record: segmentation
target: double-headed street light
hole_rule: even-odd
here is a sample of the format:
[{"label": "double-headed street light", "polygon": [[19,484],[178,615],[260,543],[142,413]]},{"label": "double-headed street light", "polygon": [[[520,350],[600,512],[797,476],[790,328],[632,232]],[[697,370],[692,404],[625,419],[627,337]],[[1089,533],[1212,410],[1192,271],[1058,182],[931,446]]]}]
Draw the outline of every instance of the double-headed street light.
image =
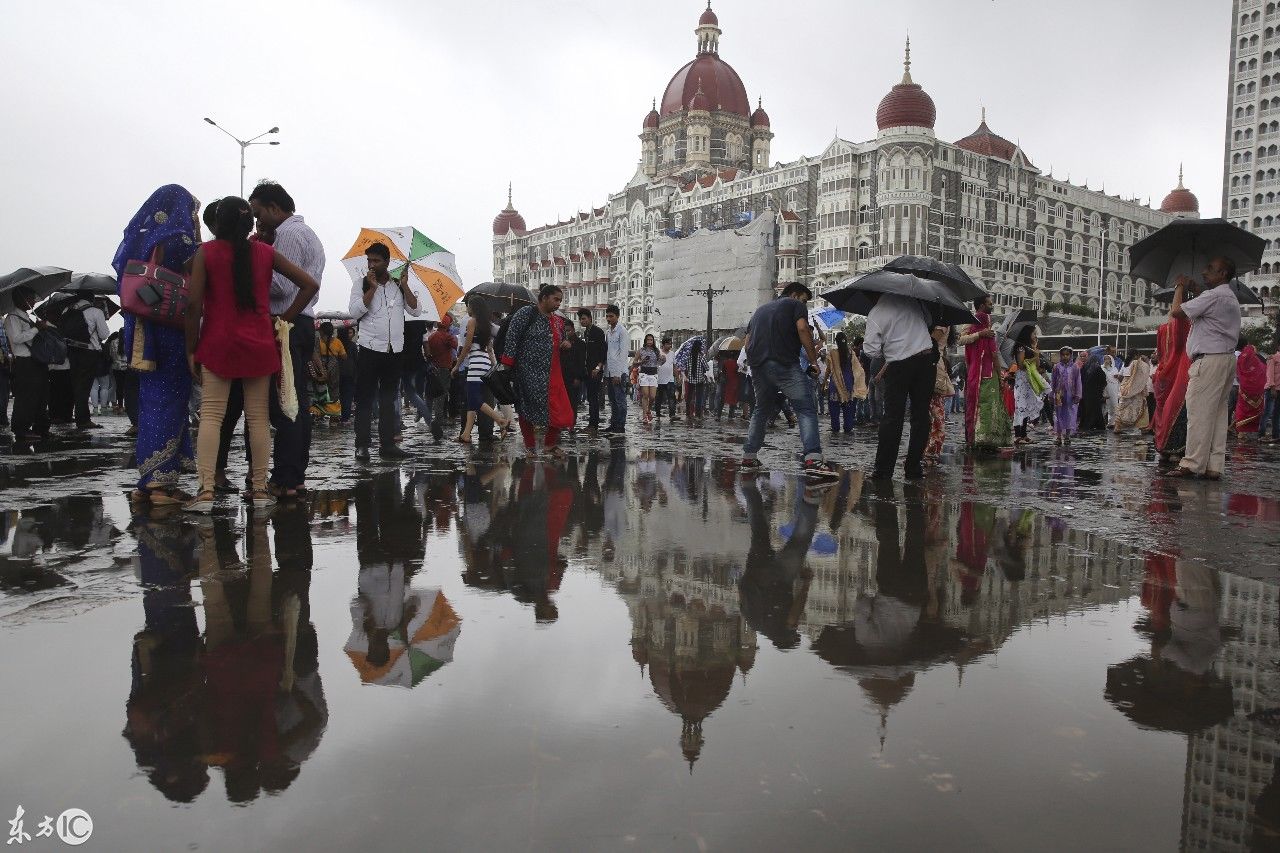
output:
[{"label": "double-headed street light", "polygon": [[261,137],[279,132],[279,127],[274,127],[248,140],[241,140],[211,119],[205,116],[204,121],[218,129],[234,140],[240,147],[240,197],[244,197],[245,149],[251,145],[280,145],[279,141],[274,140],[258,142]]}]

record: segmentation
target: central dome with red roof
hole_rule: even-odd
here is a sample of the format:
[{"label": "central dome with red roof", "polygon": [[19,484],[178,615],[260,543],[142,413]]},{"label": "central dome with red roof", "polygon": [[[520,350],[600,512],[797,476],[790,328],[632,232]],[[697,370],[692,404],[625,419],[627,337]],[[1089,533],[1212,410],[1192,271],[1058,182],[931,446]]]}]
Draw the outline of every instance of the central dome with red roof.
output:
[{"label": "central dome with red roof", "polygon": [[1160,206],[1160,212],[1185,215],[1199,213],[1199,207],[1198,198],[1183,185],[1183,172],[1180,165],[1178,186],[1165,197]]},{"label": "central dome with red roof", "polygon": [[876,113],[877,126],[880,131],[896,127],[921,127],[933,129],[936,118],[936,108],[932,99],[919,84],[914,83],[910,74],[910,46],[908,38],[904,66],[904,74],[901,82],[893,87],[889,93],[881,100]]},{"label": "central dome with red roof", "polygon": [[707,10],[702,13],[697,30],[699,54],[675,73],[668,84],[661,100],[659,111],[663,117],[684,112],[697,93],[700,87],[710,109],[733,113],[749,120],[751,110],[745,86],[736,71],[718,55],[718,37],[720,33],[717,17],[708,4]]},{"label": "central dome with red roof", "polygon": [[977,154],[996,157],[1005,160],[1012,160],[1017,149],[1015,144],[991,131],[985,120],[985,109],[983,109],[982,117],[979,127],[968,136],[956,142],[956,146]]}]

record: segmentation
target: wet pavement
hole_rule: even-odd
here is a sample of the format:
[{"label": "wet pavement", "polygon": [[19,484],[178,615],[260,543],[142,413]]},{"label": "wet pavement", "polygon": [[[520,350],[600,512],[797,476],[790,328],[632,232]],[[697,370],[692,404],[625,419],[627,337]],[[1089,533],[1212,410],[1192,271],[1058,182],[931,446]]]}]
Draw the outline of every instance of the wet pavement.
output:
[{"label": "wet pavement", "polygon": [[874,449],[871,432],[837,437],[828,454],[849,468],[838,483],[816,488],[793,475],[794,430],[771,434],[765,473],[743,478],[735,465],[743,425],[637,430],[627,442],[576,441],[566,464],[523,461],[510,447],[473,452],[408,437],[415,458],[402,466],[349,464],[349,433],[318,430],[310,501],[256,514],[228,501],[209,520],[158,510],[133,515],[124,495],[132,473],[119,421],[40,457],[0,457],[0,714],[10,725],[0,750],[0,810],[7,823],[21,805],[32,837],[41,818],[79,807],[94,818],[89,849],[507,849],[1194,849],[1268,849],[1280,843],[1279,448],[1239,446],[1219,484],[1160,481],[1139,436],[1082,438],[1069,450],[1039,446],[1010,457],[975,461],[951,457],[921,485],[871,483],[860,474]]}]

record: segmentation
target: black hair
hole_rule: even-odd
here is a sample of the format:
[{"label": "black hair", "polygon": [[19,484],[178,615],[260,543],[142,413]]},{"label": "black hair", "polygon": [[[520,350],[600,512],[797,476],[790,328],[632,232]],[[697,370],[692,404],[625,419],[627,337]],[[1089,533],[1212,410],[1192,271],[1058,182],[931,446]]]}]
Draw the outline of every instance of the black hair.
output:
[{"label": "black hair", "polygon": [[1235,279],[1237,275],[1237,267],[1235,262],[1231,259],[1224,256],[1220,258],[1224,265],[1228,281]]},{"label": "black hair", "polygon": [[657,350],[657,342],[656,335],[651,333],[647,333],[642,340],[642,343],[641,347],[642,349],[646,348],[648,339],[653,338],[654,342],[652,349]]},{"label": "black hair", "polygon": [[689,363],[692,369],[696,369],[695,367],[701,356],[704,341],[700,337],[695,339],[691,347],[689,355]]},{"label": "black hair", "polygon": [[334,326],[332,322],[326,320],[321,322],[319,326],[319,330],[322,335],[331,336],[334,334]]},{"label": "black hair", "polygon": [[539,291],[538,296],[539,301],[555,294],[563,294],[563,290],[560,286],[552,284],[542,285]]},{"label": "black hair", "polygon": [[980,296],[975,298],[973,302],[975,310],[981,309],[991,298],[990,294],[985,294],[985,293]]},{"label": "black hair", "polygon": [[252,231],[254,219],[249,203],[237,197],[226,197],[218,203],[213,231],[216,239],[229,241],[233,247],[232,269],[236,306],[242,311],[255,311],[258,306],[255,298],[252,262],[252,248],[247,236]]},{"label": "black hair", "polygon": [[1249,341],[1243,337],[1239,337],[1236,346],[1236,350],[1243,350],[1249,345]]},{"label": "black hair", "polygon": [[212,232],[216,230],[216,219],[218,207],[221,199],[216,199],[206,205],[202,214],[203,225]]},{"label": "black hair", "polygon": [[614,304],[608,304],[606,307],[606,314],[612,314],[621,317],[621,311],[618,305]]},{"label": "black hair", "polygon": [[592,318],[592,313],[589,309],[585,308],[578,309],[577,316],[580,318],[585,317]]},{"label": "black hair", "polygon": [[380,242],[373,242],[365,250],[364,254],[367,256],[371,255],[382,259],[389,262],[390,258],[390,250],[386,245]]},{"label": "black hair", "polygon": [[256,201],[264,205],[276,205],[283,211],[292,215],[296,209],[294,200],[280,184],[267,180],[263,180],[256,185],[249,197],[249,201]]},{"label": "black hair", "polygon": [[474,323],[473,344],[477,345],[482,349],[486,349],[492,338],[492,327],[488,319],[481,316],[476,316],[472,318]]},{"label": "black hair", "polygon": [[813,295],[812,291],[804,285],[797,282],[794,282],[787,285],[783,290],[781,296],[786,297],[800,293],[804,294],[807,299],[811,299]]},{"label": "black hair", "polygon": [[664,336],[659,343],[662,345],[672,345],[672,339],[668,336]]},{"label": "black hair", "polygon": [[846,364],[851,364],[851,354],[847,336],[842,330],[835,335],[835,341],[837,349],[839,361],[842,366]]},{"label": "black hair", "polygon": [[37,294],[32,288],[23,285],[14,288],[12,298],[15,305],[21,304],[24,310],[30,310],[34,305],[37,300]]}]

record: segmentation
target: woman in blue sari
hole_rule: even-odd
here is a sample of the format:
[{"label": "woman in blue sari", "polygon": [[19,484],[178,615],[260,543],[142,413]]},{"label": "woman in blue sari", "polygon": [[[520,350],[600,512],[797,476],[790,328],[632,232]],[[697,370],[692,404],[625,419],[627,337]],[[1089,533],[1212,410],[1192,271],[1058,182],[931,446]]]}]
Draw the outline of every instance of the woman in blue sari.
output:
[{"label": "woman in blue sari", "polygon": [[[182,472],[195,468],[188,422],[188,406],[191,393],[191,377],[187,363],[184,329],[163,326],[124,314],[124,352],[138,379],[138,414],[136,456],[139,478],[131,500],[159,505],[181,504],[191,498],[177,487]],[[112,264],[119,278],[129,260],[148,260],[155,249],[160,248],[159,264],[175,272],[184,273],[200,242],[199,222],[200,204],[185,188],[170,184],[157,189],[130,220]]]}]

